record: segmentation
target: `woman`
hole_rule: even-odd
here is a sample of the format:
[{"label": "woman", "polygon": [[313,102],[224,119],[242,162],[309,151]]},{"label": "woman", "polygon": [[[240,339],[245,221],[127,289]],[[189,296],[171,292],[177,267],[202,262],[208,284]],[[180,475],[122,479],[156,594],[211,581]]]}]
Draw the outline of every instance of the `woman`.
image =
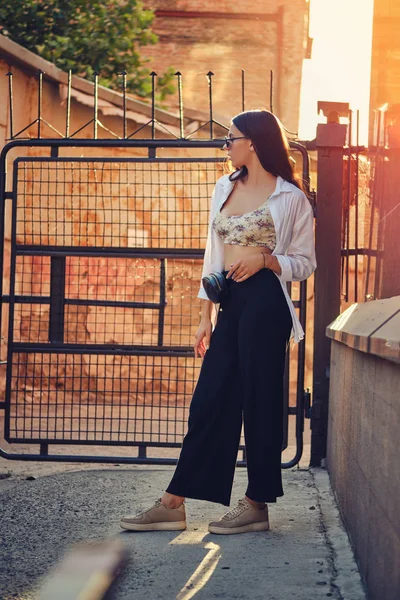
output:
[{"label": "woman", "polygon": [[221,301],[214,330],[211,321],[212,304],[201,285],[198,297],[203,299],[201,322],[195,338],[194,353],[204,359],[190,407],[188,427],[175,473],[164,495],[149,509],[135,516],[123,517],[121,527],[132,530],[180,530],[186,528],[184,497],[207,500],[229,506],[243,418],[244,423],[248,484],[245,497],[218,521],[209,524],[209,532],[224,534],[268,530],[268,505],[282,495],[281,458],[283,435],[283,380],[286,348],[291,335],[297,343],[304,334],[286,287],[286,282],[307,279],[316,268],[313,234],[313,215],[311,206],[294,175],[282,126],[273,114],[265,110],[244,111],[233,118],[224,147],[235,171],[217,180],[212,197],[209,227],[202,277],[214,271],[223,271],[227,282],[228,292]]}]

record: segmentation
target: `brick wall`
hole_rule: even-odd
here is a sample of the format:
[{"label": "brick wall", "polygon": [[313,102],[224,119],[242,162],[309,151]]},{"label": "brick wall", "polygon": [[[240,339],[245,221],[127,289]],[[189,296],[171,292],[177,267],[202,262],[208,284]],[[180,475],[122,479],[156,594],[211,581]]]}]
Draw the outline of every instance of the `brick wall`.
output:
[{"label": "brick wall", "polygon": [[[274,70],[274,111],[289,130],[296,131],[298,126],[302,62],[305,54],[308,26],[308,4],[303,0],[293,0],[286,2],[279,0],[268,0],[261,4],[252,0],[240,5],[223,0],[219,2],[187,0],[146,0],[146,6],[156,11],[153,29],[159,37],[159,43],[152,47],[144,47],[141,53],[149,59],[149,66],[160,74],[170,65],[182,73],[184,103],[187,108],[208,110],[208,86],[206,74],[210,70],[216,75],[213,79],[213,94],[216,116],[226,121],[242,109],[241,84],[241,69],[245,70],[245,108],[269,107],[270,89],[270,70]],[[170,108],[177,104],[177,97],[167,100]]]},{"label": "brick wall", "polygon": [[400,38],[399,34],[400,26],[400,3],[392,0],[375,0],[374,5],[372,52],[371,79],[369,143],[374,144],[374,111],[386,103],[393,104],[400,104]]}]

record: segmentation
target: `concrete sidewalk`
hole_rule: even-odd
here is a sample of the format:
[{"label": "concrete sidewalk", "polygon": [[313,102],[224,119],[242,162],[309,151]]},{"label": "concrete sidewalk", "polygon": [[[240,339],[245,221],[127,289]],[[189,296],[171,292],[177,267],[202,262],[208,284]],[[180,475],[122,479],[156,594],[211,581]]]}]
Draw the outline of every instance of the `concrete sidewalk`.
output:
[{"label": "concrete sidewalk", "polygon": [[[316,600],[330,598],[345,600],[364,600],[365,596],[349,544],[330,490],[327,472],[323,469],[294,469],[283,472],[285,496],[270,506],[271,531],[264,533],[255,533],[227,536],[218,536],[207,533],[207,523],[227,510],[220,505],[187,499],[188,530],[181,532],[134,533],[119,530],[119,516],[144,508],[158,497],[170,480],[172,467],[105,467],[57,473],[29,480],[14,476],[0,480],[1,534],[0,565],[0,597],[4,600],[29,600],[37,598],[37,590],[47,572],[74,543],[89,539],[120,538],[125,543],[130,556],[129,563],[113,587],[112,600],[190,600],[209,600],[218,598],[250,600]],[[232,504],[243,495],[247,478],[245,470],[237,469]]]}]

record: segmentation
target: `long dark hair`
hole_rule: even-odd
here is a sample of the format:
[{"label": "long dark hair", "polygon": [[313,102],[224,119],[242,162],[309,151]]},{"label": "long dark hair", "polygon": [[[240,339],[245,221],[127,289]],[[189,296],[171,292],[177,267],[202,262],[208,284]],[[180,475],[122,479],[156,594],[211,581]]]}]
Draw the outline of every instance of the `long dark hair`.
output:
[{"label": "long dark hair", "polygon": [[[255,151],[264,169],[275,176],[280,176],[300,189],[303,189],[300,181],[294,173],[289,154],[289,145],[281,123],[271,112],[265,109],[258,109],[242,112],[235,116],[231,122],[239,129],[241,133],[252,141]],[[230,174],[229,179],[235,181],[246,177],[248,173],[246,166],[243,166]]]}]

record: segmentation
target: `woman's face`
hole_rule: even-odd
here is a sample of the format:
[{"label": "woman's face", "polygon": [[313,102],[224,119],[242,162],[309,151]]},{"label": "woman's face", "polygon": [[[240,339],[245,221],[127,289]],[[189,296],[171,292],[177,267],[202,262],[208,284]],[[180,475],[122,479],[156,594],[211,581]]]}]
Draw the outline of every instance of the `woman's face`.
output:
[{"label": "woman's face", "polygon": [[[232,142],[224,145],[223,149],[227,149],[227,156],[230,160],[234,168],[237,169],[245,165],[248,161],[252,152],[252,144],[250,139],[245,137],[243,133],[232,123],[228,131],[227,137],[232,138]],[[239,138],[241,139],[234,139]]]}]

